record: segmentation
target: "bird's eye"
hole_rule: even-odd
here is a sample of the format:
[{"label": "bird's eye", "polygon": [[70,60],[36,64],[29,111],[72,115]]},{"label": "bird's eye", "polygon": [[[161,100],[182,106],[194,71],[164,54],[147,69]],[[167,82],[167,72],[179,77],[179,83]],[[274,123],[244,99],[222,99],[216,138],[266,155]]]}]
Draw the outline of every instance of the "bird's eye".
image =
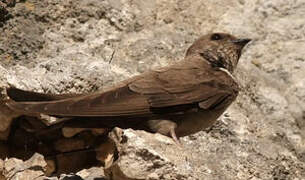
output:
[{"label": "bird's eye", "polygon": [[214,33],[211,37],[211,40],[221,40],[222,38],[220,34],[215,33],[215,35]]}]

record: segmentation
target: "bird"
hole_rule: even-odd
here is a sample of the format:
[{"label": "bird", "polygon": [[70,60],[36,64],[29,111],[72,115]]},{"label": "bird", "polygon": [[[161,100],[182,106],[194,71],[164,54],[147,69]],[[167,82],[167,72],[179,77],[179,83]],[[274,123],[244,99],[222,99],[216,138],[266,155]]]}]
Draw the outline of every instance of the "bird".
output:
[{"label": "bird", "polygon": [[172,138],[175,143],[180,144],[179,139],[181,137],[193,134],[209,127],[218,119],[237,97],[240,90],[239,84],[233,75],[239,61],[243,48],[252,40],[247,38],[239,38],[227,33],[210,33],[202,36],[193,43],[187,50],[184,58],[174,64],[168,66],[150,70],[139,75],[132,77],[113,86],[108,89],[86,94],[64,94],[60,95],[52,94],[46,94],[22,90],[17,88],[12,87],[7,89],[8,100],[4,104],[14,112],[18,114],[34,117],[40,117],[44,116],[57,118],[54,124],[64,121],[72,126],[76,124],[81,127],[91,126],[111,129],[115,127],[136,129],[143,130],[153,133],[159,133]]}]

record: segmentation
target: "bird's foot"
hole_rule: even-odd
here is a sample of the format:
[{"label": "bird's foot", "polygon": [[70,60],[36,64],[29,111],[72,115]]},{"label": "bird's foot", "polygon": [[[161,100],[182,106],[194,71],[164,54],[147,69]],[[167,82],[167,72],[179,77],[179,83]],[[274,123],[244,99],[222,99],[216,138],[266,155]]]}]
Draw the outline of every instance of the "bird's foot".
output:
[{"label": "bird's foot", "polygon": [[170,131],[170,135],[174,141],[177,145],[182,146],[182,145],[176,135],[175,130],[176,129],[171,129]]}]

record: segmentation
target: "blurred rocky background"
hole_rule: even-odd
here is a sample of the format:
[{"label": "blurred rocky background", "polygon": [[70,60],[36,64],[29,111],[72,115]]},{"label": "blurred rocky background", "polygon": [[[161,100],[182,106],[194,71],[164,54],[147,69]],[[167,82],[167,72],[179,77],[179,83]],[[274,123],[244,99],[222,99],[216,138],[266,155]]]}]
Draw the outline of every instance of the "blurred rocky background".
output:
[{"label": "blurred rocky background", "polygon": [[170,139],[157,134],[153,135],[140,131],[114,129],[110,134],[100,129],[63,129],[59,127],[52,133],[33,136],[30,126],[43,126],[32,119],[17,119],[12,122],[6,116],[15,116],[3,109],[0,114],[0,158],[1,179],[101,179],[169,179],[242,180],[248,179],[301,180],[305,179],[305,0],[159,0],[155,1],[147,0],[138,1],[134,0],[0,0],[0,86],[2,90],[6,87],[13,86],[27,90],[51,93],[79,93],[90,92],[104,88],[119,81],[153,68],[173,63],[182,59],[188,46],[201,35],[211,32],[227,32],[239,37],[244,37],[254,39],[244,51],[235,75],[240,83],[242,90],[237,100],[212,128],[182,139],[182,148],[176,146]]}]

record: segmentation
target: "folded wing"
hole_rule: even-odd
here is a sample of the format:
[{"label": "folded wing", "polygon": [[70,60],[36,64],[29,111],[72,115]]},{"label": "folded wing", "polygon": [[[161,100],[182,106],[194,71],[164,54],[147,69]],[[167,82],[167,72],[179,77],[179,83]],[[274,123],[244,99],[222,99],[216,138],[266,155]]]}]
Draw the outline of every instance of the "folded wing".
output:
[{"label": "folded wing", "polygon": [[108,91],[85,95],[75,96],[57,100],[45,101],[21,102],[11,101],[6,104],[11,108],[26,114],[42,113],[47,115],[68,116],[74,117],[81,116],[95,117],[102,116],[145,116],[153,114],[152,108],[168,108],[181,105],[201,103],[200,107],[206,109],[213,107],[223,99],[233,94],[238,92],[238,87],[235,81],[227,74],[220,71],[210,70],[208,66],[192,65],[186,65],[182,66],[178,64],[173,66],[155,71],[148,72],[129,80],[123,85],[114,88]]}]

